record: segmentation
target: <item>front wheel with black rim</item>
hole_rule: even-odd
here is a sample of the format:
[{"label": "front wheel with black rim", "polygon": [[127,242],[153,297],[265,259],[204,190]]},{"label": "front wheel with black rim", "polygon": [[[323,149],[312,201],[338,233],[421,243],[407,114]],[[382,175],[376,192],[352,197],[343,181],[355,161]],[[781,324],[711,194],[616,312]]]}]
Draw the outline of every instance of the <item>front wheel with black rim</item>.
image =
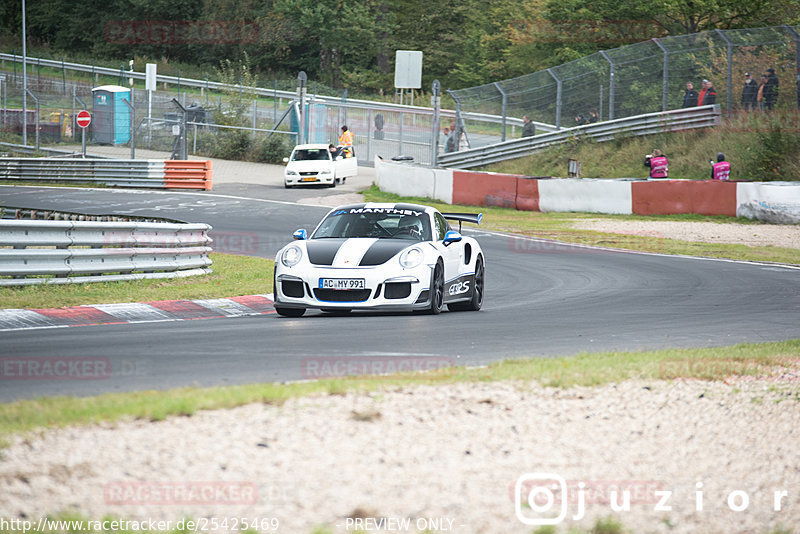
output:
[{"label": "front wheel with black rim", "polygon": [[481,309],[484,296],[485,280],[485,271],[482,259],[480,256],[476,259],[475,274],[472,297],[469,301],[451,304],[448,305],[448,309],[452,311],[477,311]]},{"label": "front wheel with black rim", "polygon": [[442,263],[438,262],[435,267],[432,279],[431,294],[431,302],[427,310],[427,313],[435,315],[440,313],[442,311],[444,298],[444,271]]},{"label": "front wheel with black rim", "polygon": [[279,315],[287,317],[299,317],[303,316],[305,312],[305,308],[287,308],[279,306],[275,306],[275,310]]}]

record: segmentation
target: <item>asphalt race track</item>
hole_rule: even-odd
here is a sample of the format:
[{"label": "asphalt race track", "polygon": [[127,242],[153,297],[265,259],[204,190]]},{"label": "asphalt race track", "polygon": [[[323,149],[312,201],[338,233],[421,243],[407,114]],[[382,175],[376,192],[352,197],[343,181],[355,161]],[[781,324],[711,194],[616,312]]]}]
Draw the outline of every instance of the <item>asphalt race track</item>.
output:
[{"label": "asphalt race track", "polygon": [[[253,317],[12,331],[0,332],[0,357],[107,358],[112,364],[112,377],[101,380],[0,380],[0,401],[63,394],[86,395],[108,392],[304,379],[310,377],[307,364],[313,358],[405,357],[433,356],[458,364],[476,365],[510,357],[568,355],[590,351],[719,346],[743,342],[773,341],[800,337],[800,268],[660,255],[656,249],[649,253],[621,252],[521,238],[468,229],[481,242],[487,261],[487,295],[482,312],[443,313],[439,316],[368,314],[334,317],[315,312],[294,320],[273,314]],[[300,226],[311,230],[328,208],[292,204],[230,194],[108,190],[93,190],[0,186],[0,201],[7,205],[72,211],[160,216],[211,224],[218,251],[272,257]],[[267,188],[253,193],[268,195]]]}]

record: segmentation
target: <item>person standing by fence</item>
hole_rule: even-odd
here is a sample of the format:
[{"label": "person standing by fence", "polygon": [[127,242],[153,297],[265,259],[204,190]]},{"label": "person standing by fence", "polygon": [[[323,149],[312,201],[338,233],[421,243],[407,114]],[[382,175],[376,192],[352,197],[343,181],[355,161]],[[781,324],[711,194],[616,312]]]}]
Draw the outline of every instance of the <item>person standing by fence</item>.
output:
[{"label": "person standing by fence", "polygon": [[750,73],[746,71],[745,75],[745,79],[741,95],[741,102],[742,108],[746,111],[752,111],[756,109],[757,101],[757,96],[759,87],[756,81],[752,79]]},{"label": "person standing by fence", "polygon": [[346,158],[352,157],[352,151],[354,139],[354,134],[350,131],[346,125],[341,126],[342,133],[339,137],[338,142],[339,146],[342,147],[342,151],[345,155]]},{"label": "person standing by fence", "polygon": [[779,89],[779,81],[777,76],[776,76],[774,68],[767,69],[766,84],[764,91],[764,102],[766,110],[772,110],[777,102]]},{"label": "person standing by fence", "polygon": [[524,137],[535,136],[535,127],[528,115],[523,115],[522,119],[523,121],[523,125],[522,132],[521,136]]},{"label": "person standing by fence", "polygon": [[698,98],[698,91],[694,90],[692,82],[687,82],[682,107],[685,108],[693,107],[697,106]]}]

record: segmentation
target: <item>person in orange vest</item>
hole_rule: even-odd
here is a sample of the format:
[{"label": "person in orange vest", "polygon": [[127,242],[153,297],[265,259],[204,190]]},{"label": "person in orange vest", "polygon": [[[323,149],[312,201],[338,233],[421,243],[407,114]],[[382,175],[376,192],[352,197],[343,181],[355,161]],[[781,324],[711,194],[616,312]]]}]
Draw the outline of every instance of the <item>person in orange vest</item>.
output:
[{"label": "person in orange vest", "polygon": [[709,161],[712,167],[711,172],[711,178],[714,180],[729,180],[731,166],[729,162],[725,161],[725,155],[722,153],[718,153],[717,158],[717,163],[714,163],[712,159]]},{"label": "person in orange vest", "polygon": [[659,149],[654,149],[652,154],[647,155],[644,164],[645,166],[650,167],[650,178],[668,178],[668,162],[666,158]]},{"label": "person in orange vest", "polygon": [[345,124],[341,127],[342,133],[339,137],[338,142],[339,146],[342,147],[344,153],[346,158],[352,157],[352,152],[354,137],[353,133],[352,133]]}]

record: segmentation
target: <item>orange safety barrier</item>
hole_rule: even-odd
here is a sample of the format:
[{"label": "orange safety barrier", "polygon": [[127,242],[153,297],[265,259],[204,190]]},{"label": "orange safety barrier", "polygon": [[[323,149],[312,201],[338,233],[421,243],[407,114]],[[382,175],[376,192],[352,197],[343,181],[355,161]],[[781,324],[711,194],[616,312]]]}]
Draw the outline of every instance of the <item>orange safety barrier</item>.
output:
[{"label": "orange safety barrier", "polygon": [[205,161],[191,160],[166,160],[164,171],[164,188],[191,189],[197,189],[212,190],[212,162],[209,160]]},{"label": "orange safety barrier", "polygon": [[517,175],[453,170],[453,204],[461,204],[483,206],[495,206],[511,208],[516,208],[517,186]]},{"label": "orange safety barrier", "polygon": [[539,190],[538,186],[539,180],[535,178],[531,178],[517,177],[516,209],[526,211],[540,211],[539,206]]},{"label": "orange safety barrier", "polygon": [[719,215],[736,216],[737,207],[736,194],[737,186],[735,182],[723,181],[678,181],[668,180],[662,181],[632,182],[632,212],[641,215],[681,214],[688,213],[707,215]]}]

